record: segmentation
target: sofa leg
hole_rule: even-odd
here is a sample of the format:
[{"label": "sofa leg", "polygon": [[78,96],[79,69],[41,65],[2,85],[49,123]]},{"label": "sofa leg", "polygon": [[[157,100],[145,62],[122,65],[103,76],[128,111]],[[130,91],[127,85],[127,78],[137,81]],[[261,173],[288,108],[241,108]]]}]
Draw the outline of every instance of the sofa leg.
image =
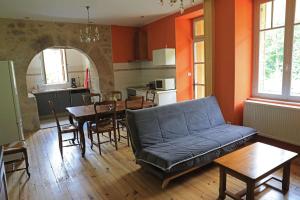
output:
[{"label": "sofa leg", "polygon": [[164,179],[162,183],[162,189],[165,189],[167,185],[168,185],[171,180],[170,178],[166,178],[168,179]]},{"label": "sofa leg", "polygon": [[193,167],[187,170],[182,172],[169,177],[165,178],[162,183],[162,189],[163,189],[168,185],[170,181],[176,178],[186,174],[200,168],[200,166],[196,166],[194,167]]}]

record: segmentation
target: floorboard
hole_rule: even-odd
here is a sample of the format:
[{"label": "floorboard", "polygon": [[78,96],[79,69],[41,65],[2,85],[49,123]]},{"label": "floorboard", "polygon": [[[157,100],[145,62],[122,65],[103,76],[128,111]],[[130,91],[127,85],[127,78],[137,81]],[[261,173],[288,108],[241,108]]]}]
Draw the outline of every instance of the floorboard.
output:
[{"label": "floorboard", "polygon": [[[135,164],[134,157],[130,148],[128,148],[125,140],[121,141],[118,152],[108,143],[101,146],[103,147],[102,156],[99,155],[96,145],[92,151],[88,140],[87,147],[86,157],[82,158],[78,147],[72,147],[64,148],[64,159],[61,158],[58,146],[56,128],[48,128],[27,135],[26,138],[28,149],[30,165],[31,178],[28,179],[25,171],[16,172],[8,175],[8,186],[9,198],[12,200],[19,200],[62,199],[66,200],[85,199],[102,199],[106,200],[133,199],[149,199],[185,200],[201,199],[206,200],[216,200],[218,196],[219,172],[217,166],[211,164],[184,176],[172,181],[166,189],[161,189],[161,181],[145,171]],[[287,199],[296,200],[300,200],[300,171],[299,158],[292,163],[291,178],[291,184],[289,193],[284,196],[280,193],[269,188],[264,187],[260,188],[261,192],[256,194],[256,199],[275,200]],[[229,176],[227,186],[229,190],[236,192],[245,187],[244,183]],[[275,176],[280,176],[282,171],[278,171]]]}]

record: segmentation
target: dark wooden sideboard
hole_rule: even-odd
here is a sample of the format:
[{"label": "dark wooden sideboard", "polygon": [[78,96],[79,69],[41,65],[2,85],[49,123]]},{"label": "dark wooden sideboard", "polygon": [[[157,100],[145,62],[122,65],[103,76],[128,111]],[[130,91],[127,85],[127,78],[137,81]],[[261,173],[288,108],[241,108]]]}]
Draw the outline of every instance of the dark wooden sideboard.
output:
[{"label": "dark wooden sideboard", "polygon": [[3,149],[1,145],[0,147],[0,176],[1,180],[0,185],[0,200],[8,200],[7,188],[6,177],[4,164],[3,157]]}]

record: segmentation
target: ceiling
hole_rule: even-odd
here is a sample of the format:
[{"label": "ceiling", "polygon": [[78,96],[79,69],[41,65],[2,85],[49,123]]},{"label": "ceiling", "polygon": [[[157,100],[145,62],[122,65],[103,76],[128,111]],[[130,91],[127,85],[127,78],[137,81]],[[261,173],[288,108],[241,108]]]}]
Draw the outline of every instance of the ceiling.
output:
[{"label": "ceiling", "polygon": [[[168,4],[166,0],[164,6],[161,7],[160,0],[1,0],[0,13],[0,18],[28,19],[33,20],[53,21],[60,22],[86,23],[87,19],[87,13],[85,9],[87,5],[91,6],[90,11],[90,18],[94,23],[103,24],[108,24],[130,26],[140,26],[149,23],[165,16],[179,11],[179,2],[172,7]],[[191,0],[184,0],[185,8],[192,7]],[[202,3],[204,0],[196,0],[196,4]]]}]

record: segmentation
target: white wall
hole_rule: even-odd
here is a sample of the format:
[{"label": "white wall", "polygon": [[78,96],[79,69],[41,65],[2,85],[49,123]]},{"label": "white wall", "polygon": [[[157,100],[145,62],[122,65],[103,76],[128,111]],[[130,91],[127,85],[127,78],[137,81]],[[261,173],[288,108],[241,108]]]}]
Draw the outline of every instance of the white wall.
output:
[{"label": "white wall", "polygon": [[150,62],[132,62],[130,63],[115,63],[113,64],[114,70],[114,74],[115,90],[123,91],[122,92],[124,98],[128,97],[127,96],[127,93],[126,88],[133,86],[143,86],[145,87],[150,81],[154,81],[155,79],[168,78],[176,78],[176,67],[174,66],[155,66]]},{"label": "white wall", "polygon": [[88,66],[90,70],[90,79],[91,85],[90,83],[91,88],[90,88],[92,92],[100,92],[99,85],[99,78],[97,70],[93,63],[89,59],[88,57],[79,51],[74,49],[66,49],[66,58],[68,74],[68,78],[69,82],[65,84],[49,85],[45,85],[43,79],[42,72],[43,62],[42,53],[37,54],[33,59],[29,65],[26,77],[27,85],[27,91],[30,92],[33,90],[44,89],[52,89],[65,88],[70,87],[70,82],[71,78],[76,78],[77,86],[82,87],[84,83],[85,73],[86,66]]}]

